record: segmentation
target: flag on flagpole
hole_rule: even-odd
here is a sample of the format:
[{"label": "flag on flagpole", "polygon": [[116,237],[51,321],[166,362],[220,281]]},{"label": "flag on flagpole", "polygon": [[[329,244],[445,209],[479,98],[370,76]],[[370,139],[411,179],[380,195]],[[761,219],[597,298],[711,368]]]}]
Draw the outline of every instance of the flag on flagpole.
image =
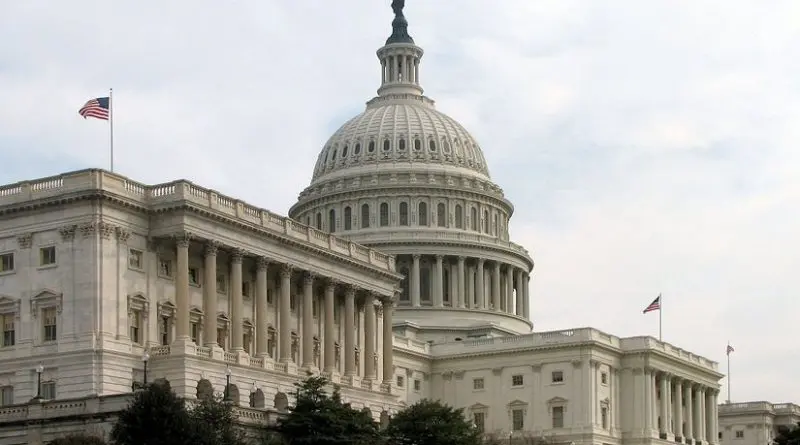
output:
[{"label": "flag on flagpole", "polygon": [[99,97],[87,101],[78,111],[81,116],[85,118],[91,117],[103,120],[110,120],[110,97]]},{"label": "flag on flagpole", "polygon": [[728,343],[726,350],[726,355],[730,355],[730,353],[734,352],[734,348],[729,344]]},{"label": "flag on flagpole", "polygon": [[659,296],[655,299],[643,310],[643,314],[645,314],[649,312],[659,310],[660,312],[661,306],[661,296],[659,293]]}]

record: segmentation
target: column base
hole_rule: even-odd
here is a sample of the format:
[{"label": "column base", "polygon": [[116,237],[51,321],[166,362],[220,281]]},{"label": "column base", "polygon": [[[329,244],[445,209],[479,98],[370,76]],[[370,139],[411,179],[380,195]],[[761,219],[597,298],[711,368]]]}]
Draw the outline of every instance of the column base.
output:
[{"label": "column base", "polygon": [[243,350],[239,350],[233,351],[236,355],[237,364],[244,365],[249,365],[249,357],[250,357],[248,353],[242,349]]},{"label": "column base", "polygon": [[297,374],[298,368],[296,363],[290,360],[288,361],[281,360],[278,364],[280,366],[275,366],[277,371],[280,367],[285,373],[290,374]]},{"label": "column base", "polygon": [[170,345],[170,355],[195,355],[196,351],[196,344],[192,341],[190,337],[181,337],[174,340]]},{"label": "column base", "polygon": [[344,384],[355,387],[360,387],[361,377],[356,375],[344,375],[341,380]]}]

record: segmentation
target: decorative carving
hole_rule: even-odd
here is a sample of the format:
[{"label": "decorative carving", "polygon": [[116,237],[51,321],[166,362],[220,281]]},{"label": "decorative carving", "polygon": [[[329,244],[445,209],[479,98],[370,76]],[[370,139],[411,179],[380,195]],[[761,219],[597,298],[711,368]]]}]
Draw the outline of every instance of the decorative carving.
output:
[{"label": "decorative carving", "polygon": [[405,369],[407,378],[412,378],[414,373],[414,370],[409,368],[407,368]]},{"label": "decorative carving", "polygon": [[265,270],[269,267],[270,261],[268,258],[262,256],[257,258],[257,269],[260,270]]},{"label": "decorative carving", "polygon": [[80,228],[81,233],[83,237],[88,237],[93,236],[96,234],[100,235],[103,239],[107,239],[107,240],[111,238],[111,234],[115,232],[116,226],[101,220],[99,221],[93,221],[89,223],[83,224]]},{"label": "decorative carving", "polygon": [[452,379],[453,373],[452,371],[444,371],[442,374],[443,379],[447,381],[449,381]]},{"label": "decorative carving", "polygon": [[416,261],[419,261],[421,257],[421,255],[419,254],[412,254],[412,259]]},{"label": "decorative carving", "polygon": [[465,376],[465,371],[454,371],[454,376],[456,380],[463,380],[464,374]]},{"label": "decorative carving", "polygon": [[219,243],[213,240],[208,240],[210,241],[207,241],[204,247],[204,256],[208,257],[211,256],[217,256],[220,245]]},{"label": "decorative carving", "polygon": [[315,276],[313,272],[307,271],[306,270],[303,274],[303,284],[306,286],[314,285],[313,284]]},{"label": "decorative carving", "polygon": [[583,361],[579,359],[574,359],[576,360],[572,360],[571,364],[572,362],[573,367],[577,368],[581,366],[583,362]]},{"label": "decorative carving", "polygon": [[183,232],[172,235],[174,239],[177,247],[182,248],[188,248],[191,241],[193,237],[191,233],[187,232]]},{"label": "decorative carving", "polygon": [[283,263],[285,264],[281,264],[280,273],[280,275],[282,279],[291,278],[292,270],[293,270],[293,266],[287,263]]},{"label": "decorative carving", "polygon": [[20,249],[27,249],[31,247],[32,243],[32,233],[28,233],[18,236],[17,241]]},{"label": "decorative carving", "polygon": [[503,367],[494,367],[496,368],[492,368],[492,373],[495,375],[499,375],[502,373],[503,369]]},{"label": "decorative carving", "polygon": [[376,305],[375,307],[375,311],[376,317],[382,317],[383,315],[383,305]]},{"label": "decorative carving", "polygon": [[157,309],[159,318],[173,318],[176,313],[176,307],[172,302],[168,301],[163,301],[158,303]]},{"label": "decorative carving", "polygon": [[122,244],[127,244],[131,234],[127,229],[120,227],[116,227],[115,230],[118,242]]},{"label": "decorative carving", "polygon": [[143,318],[147,318],[149,311],[149,301],[140,293],[135,293],[137,294],[128,295],[127,300],[127,311],[130,317],[134,311],[138,311],[142,316]]},{"label": "decorative carving", "polygon": [[533,364],[531,365],[532,371],[537,373],[541,372],[542,366],[541,362],[537,364]]},{"label": "decorative carving", "polygon": [[59,233],[61,237],[64,242],[73,240],[77,229],[77,225],[74,224],[65,226],[59,228]]},{"label": "decorative carving", "polygon": [[236,264],[241,264],[246,253],[244,250],[236,248],[232,248],[229,254],[231,263]]}]

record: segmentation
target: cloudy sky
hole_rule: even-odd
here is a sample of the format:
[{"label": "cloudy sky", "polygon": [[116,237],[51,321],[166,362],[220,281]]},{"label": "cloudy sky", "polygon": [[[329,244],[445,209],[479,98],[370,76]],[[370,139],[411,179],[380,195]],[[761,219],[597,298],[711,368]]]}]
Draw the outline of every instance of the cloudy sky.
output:
[{"label": "cloudy sky", "polygon": [[[663,328],[665,340],[725,364],[725,343],[732,342],[733,400],[800,401],[800,348],[797,344],[798,279],[791,276],[800,268],[800,181],[797,173],[800,161],[799,1],[539,0],[408,0],[406,10],[412,36],[426,51],[421,68],[421,83],[440,109],[463,123],[482,144],[494,179],[516,205],[511,237],[532,251],[537,265],[531,287],[536,328],[541,331],[591,325],[619,336],[658,335],[658,313],[642,315],[641,311],[660,291],[664,296]],[[329,135],[373,96],[381,78],[375,52],[390,33],[390,0],[313,0],[217,2],[207,1],[25,1],[0,4],[0,184],[82,168],[108,166],[108,123],[80,118],[76,110],[88,99],[114,90],[116,170],[151,184],[183,177],[283,214],[308,182],[318,153]]]}]

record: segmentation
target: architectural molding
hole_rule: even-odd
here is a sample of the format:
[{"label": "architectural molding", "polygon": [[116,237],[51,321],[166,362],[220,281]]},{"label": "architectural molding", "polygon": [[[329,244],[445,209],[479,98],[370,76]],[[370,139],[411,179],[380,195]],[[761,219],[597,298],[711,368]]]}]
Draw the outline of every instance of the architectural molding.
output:
[{"label": "architectural molding", "polygon": [[146,320],[149,314],[149,302],[143,293],[139,292],[127,295],[127,314],[132,315],[134,311],[139,311]]},{"label": "architectural molding", "polygon": [[3,295],[0,295],[0,315],[4,315],[11,314],[17,319],[19,319],[21,314],[21,299],[7,296]]},{"label": "architectural molding", "polygon": [[19,235],[17,238],[18,246],[20,250],[28,249],[30,248],[32,244],[33,234],[31,233],[24,233],[26,234]]},{"label": "architectural molding", "polygon": [[78,227],[76,224],[71,224],[69,225],[63,226],[59,228],[59,233],[63,242],[73,241]]},{"label": "architectural molding", "polygon": [[54,307],[59,315],[60,313],[61,315],[63,298],[63,294],[57,292],[49,289],[41,289],[35,293],[30,300],[31,312],[32,317],[37,318],[41,310],[48,308]]},{"label": "architectural molding", "polygon": [[128,241],[131,235],[130,231],[122,227],[117,226],[115,230],[116,230],[116,234],[118,242],[121,244],[127,244]]}]

